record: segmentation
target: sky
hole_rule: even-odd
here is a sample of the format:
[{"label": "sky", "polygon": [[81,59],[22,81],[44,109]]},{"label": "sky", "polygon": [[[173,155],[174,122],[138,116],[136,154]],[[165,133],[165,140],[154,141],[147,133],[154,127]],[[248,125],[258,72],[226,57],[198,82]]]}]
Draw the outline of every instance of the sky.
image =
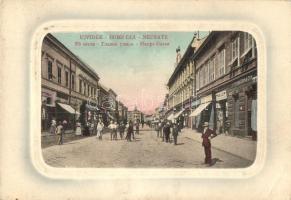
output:
[{"label": "sky", "polygon": [[[114,90],[118,96],[118,100],[122,101],[131,111],[135,106],[140,110],[149,114],[153,112],[155,108],[161,105],[168,90],[166,85],[172,73],[173,73],[176,60],[176,48],[180,46],[182,56],[191,41],[195,32],[191,32],[70,32],[63,32],[53,33],[54,36],[83,61],[96,71],[100,78],[99,82],[105,86]],[[204,37],[208,32],[200,32],[200,38]],[[129,46],[123,46],[125,44]]]}]

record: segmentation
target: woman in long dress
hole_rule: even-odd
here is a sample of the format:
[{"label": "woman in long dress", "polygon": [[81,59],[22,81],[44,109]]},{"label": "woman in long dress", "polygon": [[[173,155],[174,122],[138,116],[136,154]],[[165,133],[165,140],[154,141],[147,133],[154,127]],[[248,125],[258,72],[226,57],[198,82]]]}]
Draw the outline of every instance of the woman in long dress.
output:
[{"label": "woman in long dress", "polygon": [[79,135],[77,136],[82,135],[81,128],[81,123],[78,121],[76,124],[76,128],[75,135]]},{"label": "woman in long dress", "polygon": [[104,124],[100,121],[99,120],[97,127],[97,133],[96,138],[99,138],[97,139],[102,140],[102,131],[104,127]]}]

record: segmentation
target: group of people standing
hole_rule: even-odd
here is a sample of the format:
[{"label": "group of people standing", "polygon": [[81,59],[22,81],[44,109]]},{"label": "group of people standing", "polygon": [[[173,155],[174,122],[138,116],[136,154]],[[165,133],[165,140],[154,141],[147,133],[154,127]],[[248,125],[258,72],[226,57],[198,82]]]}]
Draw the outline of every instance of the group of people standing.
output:
[{"label": "group of people standing", "polygon": [[178,123],[173,123],[170,121],[166,121],[166,120],[164,121],[159,121],[156,125],[155,129],[157,133],[157,137],[160,138],[162,138],[162,141],[167,143],[171,143],[171,136],[170,138],[171,132],[173,137],[174,143],[174,145],[177,145],[177,141],[179,132],[181,132],[181,129]]},{"label": "group of people standing", "polygon": [[63,143],[63,136],[65,133],[66,128],[67,130],[67,122],[66,120],[60,121],[57,123],[55,119],[53,119],[51,124],[50,133],[53,134],[57,135],[57,143],[58,145],[62,145]]},{"label": "group of people standing", "polygon": [[[181,129],[182,129],[179,123],[174,123],[170,121],[160,121],[155,125],[155,129],[157,133],[157,137],[162,139],[162,141],[167,143],[171,143],[170,133],[171,134],[172,132],[172,136],[174,141],[174,145],[177,145],[177,141],[179,133],[181,133]],[[201,136],[202,140],[202,145],[204,149],[205,157],[204,163],[210,165],[210,167],[213,163],[212,162],[211,143],[211,139],[217,136],[216,131],[209,128],[209,124],[210,123],[206,122],[203,125],[203,131]]]},{"label": "group of people standing", "polygon": [[[135,134],[139,134],[139,124],[137,121],[134,125],[132,121],[128,121],[130,122],[125,124],[126,123],[121,122],[119,125],[117,122],[111,121],[108,127],[110,134],[110,140],[118,140],[118,132],[119,134],[120,140],[125,139],[128,141],[132,141],[132,139],[135,139]],[[100,121],[99,120],[96,130],[97,130],[96,137],[101,140],[102,140],[102,136],[104,131],[104,124]],[[124,137],[126,131],[126,135],[124,139]]]}]

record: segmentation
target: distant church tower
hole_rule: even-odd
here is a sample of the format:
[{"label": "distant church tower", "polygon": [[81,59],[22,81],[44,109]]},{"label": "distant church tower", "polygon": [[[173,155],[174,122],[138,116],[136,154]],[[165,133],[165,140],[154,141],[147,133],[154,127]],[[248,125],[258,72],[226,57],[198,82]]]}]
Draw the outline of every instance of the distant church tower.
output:
[{"label": "distant church tower", "polygon": [[178,46],[178,48],[176,50],[176,61],[175,66],[176,68],[181,59],[180,46]]}]

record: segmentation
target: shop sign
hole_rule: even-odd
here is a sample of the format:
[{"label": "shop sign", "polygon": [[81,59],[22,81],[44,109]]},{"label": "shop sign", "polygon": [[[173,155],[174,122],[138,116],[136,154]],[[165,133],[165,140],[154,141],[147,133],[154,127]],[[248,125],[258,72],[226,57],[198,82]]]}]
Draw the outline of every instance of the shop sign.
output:
[{"label": "shop sign", "polygon": [[225,89],[224,91],[223,91],[216,93],[216,101],[221,101],[222,100],[227,99],[227,94]]},{"label": "shop sign", "polygon": [[241,79],[234,83],[233,82],[233,86],[237,86],[247,82],[256,82],[256,76],[250,75],[248,76],[247,76]]},{"label": "shop sign", "polygon": [[201,104],[205,103],[213,101],[212,100],[212,95],[208,95],[208,96],[201,98]]},{"label": "shop sign", "polygon": [[43,88],[41,89],[42,101],[48,101],[48,97],[50,100],[51,101],[47,102],[47,105],[55,107],[53,106],[55,106],[56,96],[56,92]]}]

